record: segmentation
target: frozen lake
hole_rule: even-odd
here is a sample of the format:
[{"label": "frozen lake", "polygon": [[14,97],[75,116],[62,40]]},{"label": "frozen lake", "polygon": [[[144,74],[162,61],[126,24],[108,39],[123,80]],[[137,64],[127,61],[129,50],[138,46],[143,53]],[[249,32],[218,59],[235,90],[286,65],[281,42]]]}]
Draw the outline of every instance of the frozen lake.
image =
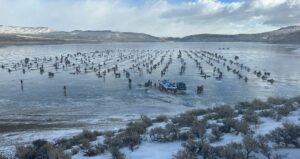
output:
[{"label": "frozen lake", "polygon": [[[51,65],[45,69],[45,73],[41,75],[39,70],[26,70],[25,74],[20,70],[8,72],[7,68],[0,69],[0,122],[2,132],[19,131],[30,131],[40,129],[53,129],[69,127],[82,128],[109,128],[121,126],[129,119],[137,117],[141,114],[149,115],[166,114],[172,114],[193,108],[209,107],[220,103],[235,103],[240,101],[251,100],[256,98],[265,99],[270,96],[281,96],[286,97],[300,95],[300,60],[299,45],[283,45],[252,43],[114,43],[110,44],[79,44],[57,45],[9,46],[0,46],[0,65],[11,67],[12,63],[19,62],[27,57],[31,59],[36,58],[52,57],[70,54],[74,54],[78,52],[90,54],[95,51],[104,52],[111,49],[111,55],[102,59],[107,61],[107,68],[117,65],[122,78],[117,78],[111,73],[104,78],[98,78],[94,72],[82,73],[76,75],[70,74],[74,69],[69,68],[64,70],[60,69],[56,71]],[[188,57],[188,53],[194,56],[192,52],[202,50],[209,51],[223,56],[228,59],[232,59],[236,56],[240,57],[238,61],[250,67],[250,72],[240,71],[249,79],[247,83],[238,79],[236,75],[228,71],[221,64],[217,65],[223,73],[223,80],[217,80],[213,77],[205,79],[201,77],[198,69],[193,59]],[[162,79],[185,82],[187,86],[186,95],[175,95],[162,92],[155,88],[146,89],[139,86],[150,80],[156,82]],[[156,63],[161,60],[161,56],[166,55],[163,64],[150,74],[145,69],[141,64],[142,72],[135,69],[130,69],[133,63],[128,59],[117,61],[121,52],[125,56],[132,53],[132,59],[139,57],[141,62],[149,57]],[[269,72],[276,83],[270,84],[253,74],[254,69]],[[182,57],[186,63],[186,71],[180,76],[181,61],[177,58],[179,50],[183,50]],[[130,89],[122,69],[129,70],[133,84]],[[205,72],[214,77],[213,68],[203,61],[202,65]],[[161,71],[171,56],[172,62],[166,72],[165,76],[161,77]],[[204,92],[200,95],[195,94],[198,85],[204,85]],[[51,80],[48,76],[49,71],[55,72],[55,76]],[[67,86],[67,95],[64,96],[63,86]],[[21,88],[20,80],[24,81],[23,91]],[[100,57],[96,62],[103,63]]]}]

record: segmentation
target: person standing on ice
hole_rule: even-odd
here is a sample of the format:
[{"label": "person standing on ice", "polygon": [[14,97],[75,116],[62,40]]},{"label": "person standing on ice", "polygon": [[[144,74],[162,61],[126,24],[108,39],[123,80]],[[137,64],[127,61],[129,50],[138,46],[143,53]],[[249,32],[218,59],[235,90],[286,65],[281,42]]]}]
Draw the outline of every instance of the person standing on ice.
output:
[{"label": "person standing on ice", "polygon": [[23,80],[20,80],[21,85],[21,89],[23,92]]}]

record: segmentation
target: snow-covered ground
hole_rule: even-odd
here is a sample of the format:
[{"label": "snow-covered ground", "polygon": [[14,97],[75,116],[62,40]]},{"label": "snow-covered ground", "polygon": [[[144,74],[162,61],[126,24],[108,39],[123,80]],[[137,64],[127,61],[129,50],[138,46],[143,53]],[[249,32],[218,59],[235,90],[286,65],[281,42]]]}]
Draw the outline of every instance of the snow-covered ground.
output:
[{"label": "snow-covered ground", "polygon": [[[181,142],[163,143],[143,142],[139,147],[139,148],[133,151],[132,151],[127,148],[121,149],[121,151],[126,157],[126,159],[172,159],[173,157],[176,153],[181,147]],[[106,153],[102,155],[98,156],[90,157],[83,156],[82,152],[78,154],[73,156],[72,159],[111,159],[112,157],[110,153]]]},{"label": "snow-covered ground", "polygon": [[46,27],[28,27],[12,26],[6,26],[0,25],[0,34],[31,34],[48,33],[52,31],[52,30]]},{"label": "snow-covered ground", "polygon": [[181,147],[181,142],[162,143],[144,142],[146,143],[141,144],[137,150],[132,152],[127,148],[121,149],[121,153],[122,151],[125,155],[127,159],[168,159],[172,159],[173,157],[176,153]]},{"label": "snow-covered ground", "polygon": [[[182,149],[182,144],[185,141],[178,140],[171,142],[164,142],[164,143],[152,141],[149,136],[150,131],[156,128],[161,128],[165,129],[167,125],[173,122],[172,120],[168,119],[167,121],[161,122],[155,122],[150,126],[147,129],[146,133],[142,136],[143,139],[141,144],[135,147],[132,152],[128,147],[121,148],[120,152],[124,154],[127,159],[172,159],[177,152]],[[12,133],[0,135],[1,144],[0,149],[0,154],[3,154],[7,156],[14,156],[15,150],[15,145],[19,145],[30,144],[31,141],[39,139],[46,139],[47,141],[54,142],[58,139],[65,138],[69,138],[73,136],[77,135],[83,130],[77,129],[71,129],[67,130],[60,130],[44,131],[20,133]],[[254,136],[265,135],[269,133],[277,128],[282,127],[284,122],[287,122],[295,124],[300,124],[300,109],[298,105],[298,108],[287,115],[278,120],[268,117],[258,117],[259,121],[258,124],[250,124],[250,129],[254,132]],[[243,143],[243,139],[244,135],[241,133],[232,132],[222,134],[220,140],[210,143],[211,147],[216,147],[225,146],[231,143]],[[300,155],[300,148],[275,148],[271,151],[273,155],[278,154],[283,156],[288,159],[298,159]],[[85,156],[83,150],[80,150],[78,153],[72,156],[73,159],[108,159],[112,158],[111,152],[107,151],[100,155],[89,157]],[[96,140],[90,142],[91,145],[104,144],[105,138],[102,134],[101,136],[98,136]],[[218,120],[211,119],[207,120],[207,124],[212,125],[216,125],[221,126],[224,124]],[[185,133],[190,131],[191,127],[182,127],[178,129],[180,133]],[[205,136],[208,137],[212,134],[212,129],[208,128],[206,131]],[[243,120],[243,115],[237,115],[234,119],[239,121]],[[198,116],[197,120],[202,120],[206,115]],[[255,154],[259,158],[265,159],[265,157],[260,154]]]},{"label": "snow-covered ground", "polygon": [[242,141],[242,137],[243,139],[242,135],[238,134],[240,135],[236,135],[232,133],[228,133],[224,135],[223,135],[220,141],[213,143],[210,145],[215,147],[218,146],[223,146],[234,142],[235,143],[241,143]]},{"label": "snow-covered ground", "polygon": [[[119,150],[125,155],[127,159],[162,159],[160,158],[169,159],[174,158],[174,156],[182,147],[183,142],[179,141],[172,142],[166,143],[162,143],[152,142],[148,140],[144,141],[133,151],[126,147]],[[259,123],[250,125],[250,129],[254,132],[254,136],[261,135],[265,135],[269,133],[279,127],[282,127],[283,123],[286,122],[297,124],[300,124],[300,107],[294,111],[290,112],[289,115],[277,121],[272,118],[263,117],[259,117]],[[232,133],[226,133],[222,135],[220,140],[216,142],[209,144],[214,147],[222,146],[226,146],[227,144],[234,143],[243,143],[243,134],[239,133],[240,134]],[[300,155],[300,149],[294,148],[277,148],[272,150],[272,154],[275,155],[275,154],[280,155],[288,159],[298,159]],[[112,157],[110,153],[105,153],[101,155],[93,157],[87,157],[82,154],[84,153],[78,153],[71,158],[78,159],[85,159],[92,158],[109,159]],[[165,128],[168,122],[158,122],[147,128],[147,131],[158,127]],[[223,125],[214,120],[207,120],[208,124],[218,124]],[[256,154],[257,158],[265,159],[265,157],[260,154]],[[183,127],[179,130],[182,132],[181,130],[189,131],[189,127]],[[104,138],[100,138],[95,142],[103,143]],[[207,129],[206,135],[211,135],[211,129]],[[242,116],[240,115],[235,118],[238,120],[242,120]],[[202,119],[203,115],[197,119]]]},{"label": "snow-covered ground", "polygon": [[78,134],[83,130],[79,129],[69,129],[67,130],[61,130],[41,131],[35,131],[23,133],[24,132],[12,133],[4,134],[0,134],[0,142],[1,140],[0,149],[0,154],[3,154],[7,156],[14,156],[15,152],[15,146],[18,145],[29,144],[33,141],[39,139],[44,139],[48,141],[52,142],[58,139],[63,138],[74,136]]}]

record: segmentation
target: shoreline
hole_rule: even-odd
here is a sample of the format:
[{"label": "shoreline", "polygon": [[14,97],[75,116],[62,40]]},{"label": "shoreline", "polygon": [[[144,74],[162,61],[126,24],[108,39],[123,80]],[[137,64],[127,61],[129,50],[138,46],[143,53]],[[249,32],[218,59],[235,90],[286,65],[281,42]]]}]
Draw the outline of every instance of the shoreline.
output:
[{"label": "shoreline", "polygon": [[280,45],[294,45],[299,46],[300,44],[298,43],[272,43],[257,41],[68,41],[58,40],[54,40],[52,41],[4,41],[0,41],[0,47],[7,46],[21,46],[40,45],[62,45],[75,44],[73,45],[80,44],[101,44],[120,43],[165,43],[256,43],[261,44]]}]

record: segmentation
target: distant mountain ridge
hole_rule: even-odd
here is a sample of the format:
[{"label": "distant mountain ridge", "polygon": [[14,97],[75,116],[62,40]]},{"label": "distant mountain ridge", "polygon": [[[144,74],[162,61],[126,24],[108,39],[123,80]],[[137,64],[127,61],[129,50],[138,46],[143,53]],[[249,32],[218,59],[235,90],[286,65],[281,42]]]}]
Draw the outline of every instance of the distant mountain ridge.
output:
[{"label": "distant mountain ridge", "polygon": [[33,44],[74,43],[94,43],[117,42],[167,42],[171,41],[176,42],[254,42],[277,43],[283,43],[300,44],[300,26],[290,26],[278,29],[273,31],[261,33],[253,34],[237,34],[233,35],[217,34],[199,34],[187,36],[181,38],[177,37],[169,37],[163,38],[150,35],[142,33],[126,32],[117,32],[108,30],[100,31],[93,31],[89,30],[85,31],[80,30],[76,30],[68,32],[64,31],[55,31],[50,29],[46,27],[28,27],[6,26],[0,25],[0,44]]},{"label": "distant mountain ridge", "polygon": [[300,26],[287,26],[289,27],[280,28],[280,29],[268,32],[253,34],[240,34],[232,35],[212,34],[200,34],[187,36],[180,39],[179,40],[179,41],[186,42],[257,42],[278,43],[293,43],[300,44]]},{"label": "distant mountain ridge", "polygon": [[52,32],[47,34],[43,34],[42,36],[48,38],[54,38],[63,39],[67,41],[72,41],[93,42],[158,42],[162,40],[158,37],[156,37],[146,34],[142,33],[122,32],[116,32],[107,30],[105,31],[93,31],[87,30],[89,31],[74,30],[76,31],[66,32]]}]

